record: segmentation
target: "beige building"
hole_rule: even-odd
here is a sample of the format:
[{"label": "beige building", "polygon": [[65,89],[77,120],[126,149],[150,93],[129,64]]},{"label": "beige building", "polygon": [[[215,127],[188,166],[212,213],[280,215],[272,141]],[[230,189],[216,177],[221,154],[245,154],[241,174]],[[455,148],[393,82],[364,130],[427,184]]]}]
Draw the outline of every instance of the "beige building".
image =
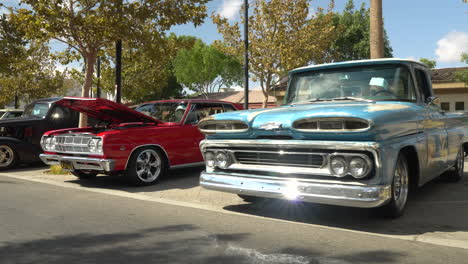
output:
[{"label": "beige building", "polygon": [[435,95],[441,99],[441,108],[446,111],[468,111],[468,87],[465,83],[457,81],[454,74],[458,71],[468,70],[468,67],[461,67],[457,68],[452,68],[432,69],[432,84]]}]

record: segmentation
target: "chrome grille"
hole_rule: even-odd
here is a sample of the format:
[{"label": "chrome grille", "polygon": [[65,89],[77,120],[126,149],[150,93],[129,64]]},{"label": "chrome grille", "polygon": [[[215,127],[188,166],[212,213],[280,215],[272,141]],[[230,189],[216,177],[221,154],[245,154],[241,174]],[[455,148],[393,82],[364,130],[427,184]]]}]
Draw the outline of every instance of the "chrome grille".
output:
[{"label": "chrome grille", "polygon": [[92,135],[80,134],[69,134],[65,135],[59,135],[54,137],[56,141],[55,148],[56,152],[70,153],[81,154],[81,153],[85,154],[90,152],[88,145],[89,140],[92,138]]},{"label": "chrome grille", "polygon": [[310,168],[320,168],[324,165],[326,158],[325,160],[324,154],[319,153],[301,152],[296,152],[285,150],[237,150],[233,151],[236,161],[241,164],[259,165],[282,166],[290,166]]}]

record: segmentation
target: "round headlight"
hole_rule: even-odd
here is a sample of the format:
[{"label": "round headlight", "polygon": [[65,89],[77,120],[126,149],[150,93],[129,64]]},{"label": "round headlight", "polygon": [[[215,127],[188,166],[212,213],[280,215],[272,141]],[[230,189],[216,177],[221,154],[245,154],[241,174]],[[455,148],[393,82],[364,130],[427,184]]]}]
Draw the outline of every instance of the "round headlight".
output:
[{"label": "round headlight", "polygon": [[205,158],[206,166],[213,168],[215,165],[215,156],[213,152],[206,152],[205,154]]},{"label": "round headlight", "polygon": [[343,157],[337,156],[339,157],[335,157],[331,158],[330,165],[330,169],[331,173],[335,174],[336,176],[341,177],[345,176],[347,173],[347,165],[346,161]]},{"label": "round headlight", "polygon": [[56,143],[56,139],[52,137],[48,137],[50,138],[46,138],[45,142],[45,146],[47,150],[53,150],[54,148],[54,144]]},{"label": "round headlight", "polygon": [[97,145],[97,151],[101,153],[103,152],[103,143],[101,139],[99,139]]},{"label": "round headlight", "polygon": [[97,150],[98,139],[90,139],[88,142],[88,147],[90,152],[96,152]]},{"label": "round headlight", "polygon": [[216,155],[216,164],[219,168],[224,169],[226,169],[230,164],[229,158],[225,152],[218,152]]},{"label": "round headlight", "polygon": [[349,171],[354,178],[362,178],[366,175],[368,168],[367,162],[362,158],[360,157],[355,157],[351,159],[349,166]]}]

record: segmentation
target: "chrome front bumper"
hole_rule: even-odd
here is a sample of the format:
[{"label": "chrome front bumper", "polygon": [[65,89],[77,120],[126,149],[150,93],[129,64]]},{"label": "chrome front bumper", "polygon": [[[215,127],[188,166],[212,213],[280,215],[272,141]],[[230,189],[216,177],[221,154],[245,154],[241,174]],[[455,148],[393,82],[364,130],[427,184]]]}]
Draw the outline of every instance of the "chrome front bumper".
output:
[{"label": "chrome front bumper", "polygon": [[296,179],[275,179],[259,177],[254,175],[234,173],[229,174],[217,172],[209,173],[204,171],[201,175],[200,180],[200,185],[205,188],[213,190],[253,196],[294,200],[317,203],[364,208],[370,208],[382,206],[388,202],[391,196],[391,186],[374,186],[347,184],[341,183],[311,182],[303,181]]},{"label": "chrome front bumper", "polygon": [[40,157],[43,162],[48,165],[61,165],[62,161],[69,162],[72,164],[74,170],[85,170],[102,171],[109,172],[113,171],[114,167],[114,160],[106,159],[92,158],[84,157],[66,156],[46,154],[40,154]]}]

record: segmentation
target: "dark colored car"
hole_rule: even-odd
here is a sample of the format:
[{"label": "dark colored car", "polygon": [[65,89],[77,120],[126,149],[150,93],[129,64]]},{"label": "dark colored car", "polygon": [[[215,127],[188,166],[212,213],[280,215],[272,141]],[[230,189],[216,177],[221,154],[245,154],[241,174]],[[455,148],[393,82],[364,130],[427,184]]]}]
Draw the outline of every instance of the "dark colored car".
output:
[{"label": "dark colored car", "polygon": [[41,137],[46,131],[64,128],[78,127],[79,113],[65,107],[55,104],[60,98],[47,98],[38,100],[28,105],[20,117],[13,119],[0,120],[0,170],[5,170],[10,169],[21,163],[27,163],[40,161],[39,156],[42,151],[40,144]]}]

